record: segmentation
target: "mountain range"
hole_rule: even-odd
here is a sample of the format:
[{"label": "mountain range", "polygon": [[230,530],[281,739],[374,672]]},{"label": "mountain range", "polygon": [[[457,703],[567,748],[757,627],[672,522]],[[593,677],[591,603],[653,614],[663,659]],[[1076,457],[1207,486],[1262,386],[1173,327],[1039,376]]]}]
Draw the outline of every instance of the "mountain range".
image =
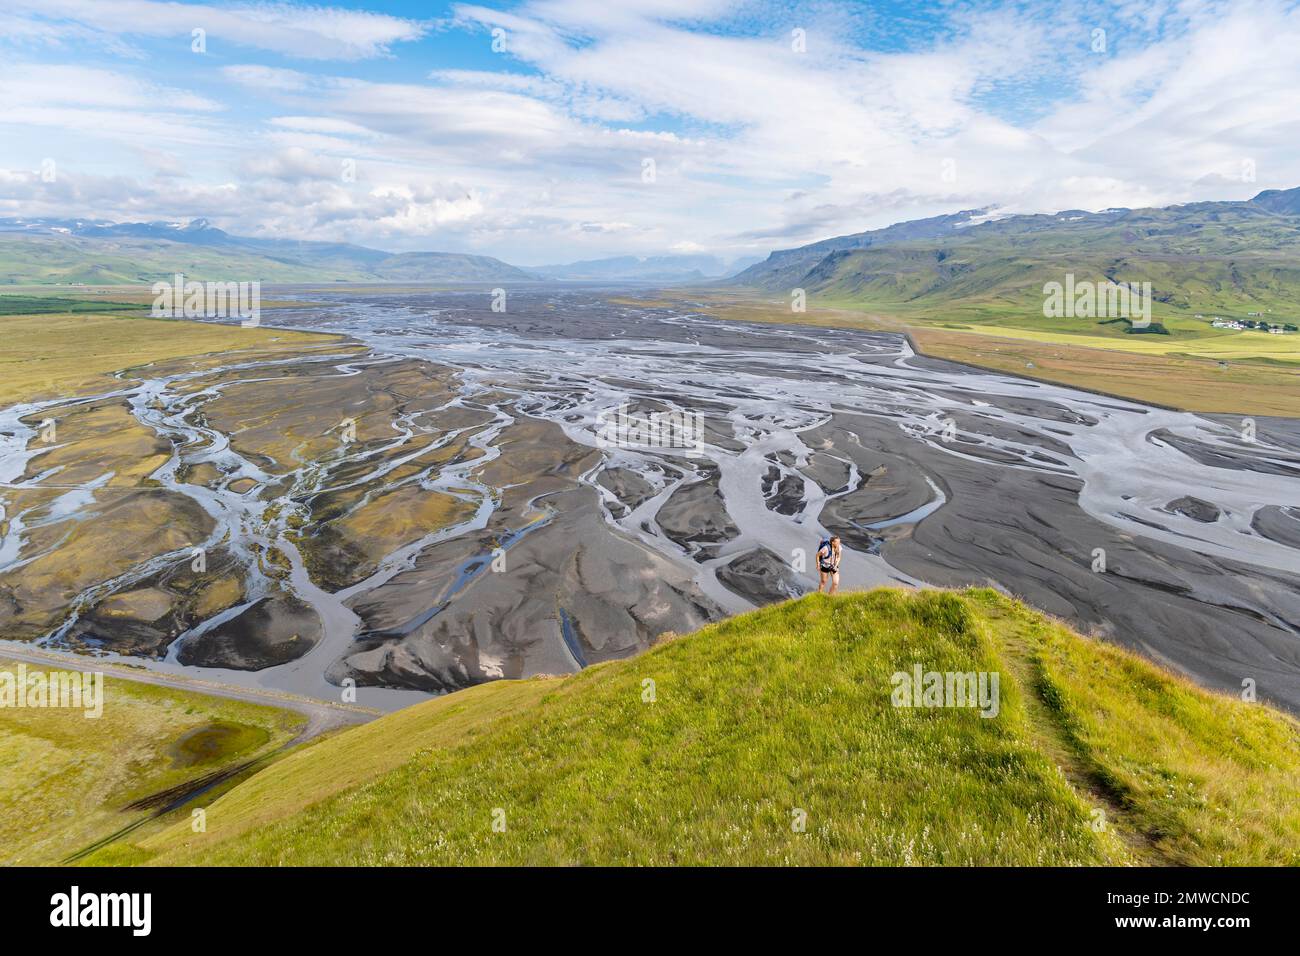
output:
[{"label": "mountain range", "polygon": [[774,251],[763,261],[726,260],[710,255],[625,256],[524,268],[487,256],[440,252],[387,252],[349,243],[240,237],[204,221],[121,223],[81,219],[0,219],[0,283],[70,283],[103,284],[150,282],[181,272],[199,280],[249,276],[270,282],[481,282],[568,281],[708,284],[786,293],[797,288],[822,298],[900,309],[1021,310],[1040,308],[1043,284],[1073,273],[1079,279],[1151,282],[1156,303],[1167,310],[1271,308],[1290,315],[1300,314],[1300,188],[1264,191],[1249,200],[1193,203],[1168,207],[1000,216],[990,209],[971,209],[827,239],[796,248]]},{"label": "mountain range", "polygon": [[116,222],[81,219],[9,219],[0,219],[0,283],[60,283],[113,284],[157,281],[180,271],[197,280],[247,277],[273,282],[519,282],[544,280],[690,282],[720,277],[750,265],[755,259],[731,262],[709,255],[627,256],[524,269],[488,256],[441,252],[392,253],[349,243],[242,237],[227,232],[200,218],[187,222]]},{"label": "mountain range", "polygon": [[797,288],[826,299],[921,310],[945,306],[1041,308],[1042,286],[1072,272],[1078,279],[1151,282],[1155,301],[1167,309],[1242,309],[1256,305],[1300,313],[1300,189],[1263,191],[1248,201],[1205,202],[1149,209],[1069,210],[1052,214],[996,216],[989,209],[970,210],[908,222],[779,251],[727,281],[728,285],[787,294]]},{"label": "mountain range", "polygon": [[186,223],[152,222],[119,223],[77,219],[0,219],[0,283],[45,282],[108,284],[153,281],[181,272],[194,279],[254,278],[264,281],[297,282],[322,281],[413,281],[456,282],[532,281],[535,276],[492,257],[456,253],[424,252],[392,253],[347,243],[240,237],[226,232],[199,218]]}]

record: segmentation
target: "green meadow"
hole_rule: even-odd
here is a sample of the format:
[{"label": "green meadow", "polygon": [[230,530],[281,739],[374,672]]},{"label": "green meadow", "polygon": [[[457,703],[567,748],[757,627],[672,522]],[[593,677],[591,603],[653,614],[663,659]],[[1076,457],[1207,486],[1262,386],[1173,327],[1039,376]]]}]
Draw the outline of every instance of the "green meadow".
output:
[{"label": "green meadow", "polygon": [[[150,809],[128,809],[132,804],[233,766],[270,755],[298,734],[307,718],[290,711],[106,676],[104,682],[102,715],[88,718],[83,709],[59,707],[0,707],[0,865],[54,865],[125,827],[149,819]],[[0,658],[0,671],[18,674],[19,665]],[[50,673],[51,668],[25,664],[26,674]]]}]

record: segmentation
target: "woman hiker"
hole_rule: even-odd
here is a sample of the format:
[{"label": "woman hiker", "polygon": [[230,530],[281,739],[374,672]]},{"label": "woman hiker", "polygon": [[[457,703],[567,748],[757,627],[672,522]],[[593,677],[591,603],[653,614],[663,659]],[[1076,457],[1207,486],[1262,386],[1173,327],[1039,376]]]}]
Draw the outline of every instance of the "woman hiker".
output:
[{"label": "woman hiker", "polygon": [[829,539],[824,540],[820,543],[817,554],[819,573],[818,590],[820,594],[829,579],[829,587],[828,594],[834,595],[838,588],[840,578],[839,569],[842,553],[840,538],[836,535],[832,535]]}]

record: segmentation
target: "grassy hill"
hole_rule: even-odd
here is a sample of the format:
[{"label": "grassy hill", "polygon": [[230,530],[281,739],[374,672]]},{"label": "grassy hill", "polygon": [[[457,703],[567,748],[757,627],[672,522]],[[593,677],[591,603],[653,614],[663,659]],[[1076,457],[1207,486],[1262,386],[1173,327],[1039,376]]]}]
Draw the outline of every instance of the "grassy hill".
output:
[{"label": "grassy hill", "polygon": [[[303,747],[226,793],[208,807],[208,832],[194,835],[184,820],[163,831],[100,851],[90,862],[244,864],[1300,864],[1300,723],[1266,705],[1212,694],[1114,647],[1083,638],[991,590],[906,592],[882,590],[833,598],[817,595],[759,610],[663,643],[641,657],[595,666],[573,676],[487,684],[426,703]],[[998,673],[1000,682],[996,717],[972,708],[902,708],[891,703],[893,674],[922,670]]]}]

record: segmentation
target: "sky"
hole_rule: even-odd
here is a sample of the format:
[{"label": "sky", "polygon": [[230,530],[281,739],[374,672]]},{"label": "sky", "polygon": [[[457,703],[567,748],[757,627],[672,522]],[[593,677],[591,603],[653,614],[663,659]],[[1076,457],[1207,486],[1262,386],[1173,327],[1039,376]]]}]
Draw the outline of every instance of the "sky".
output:
[{"label": "sky", "polygon": [[191,3],[156,0],[4,0],[0,7],[0,216],[146,221],[203,218],[235,234],[353,242],[385,249],[472,252],[530,266],[609,256],[708,253],[728,261],[915,218],[977,208],[1001,214],[1248,198],[1262,189],[1300,186],[1300,6],[1279,0],[1223,2],[754,2],[726,0],[524,0],[520,2]]}]

